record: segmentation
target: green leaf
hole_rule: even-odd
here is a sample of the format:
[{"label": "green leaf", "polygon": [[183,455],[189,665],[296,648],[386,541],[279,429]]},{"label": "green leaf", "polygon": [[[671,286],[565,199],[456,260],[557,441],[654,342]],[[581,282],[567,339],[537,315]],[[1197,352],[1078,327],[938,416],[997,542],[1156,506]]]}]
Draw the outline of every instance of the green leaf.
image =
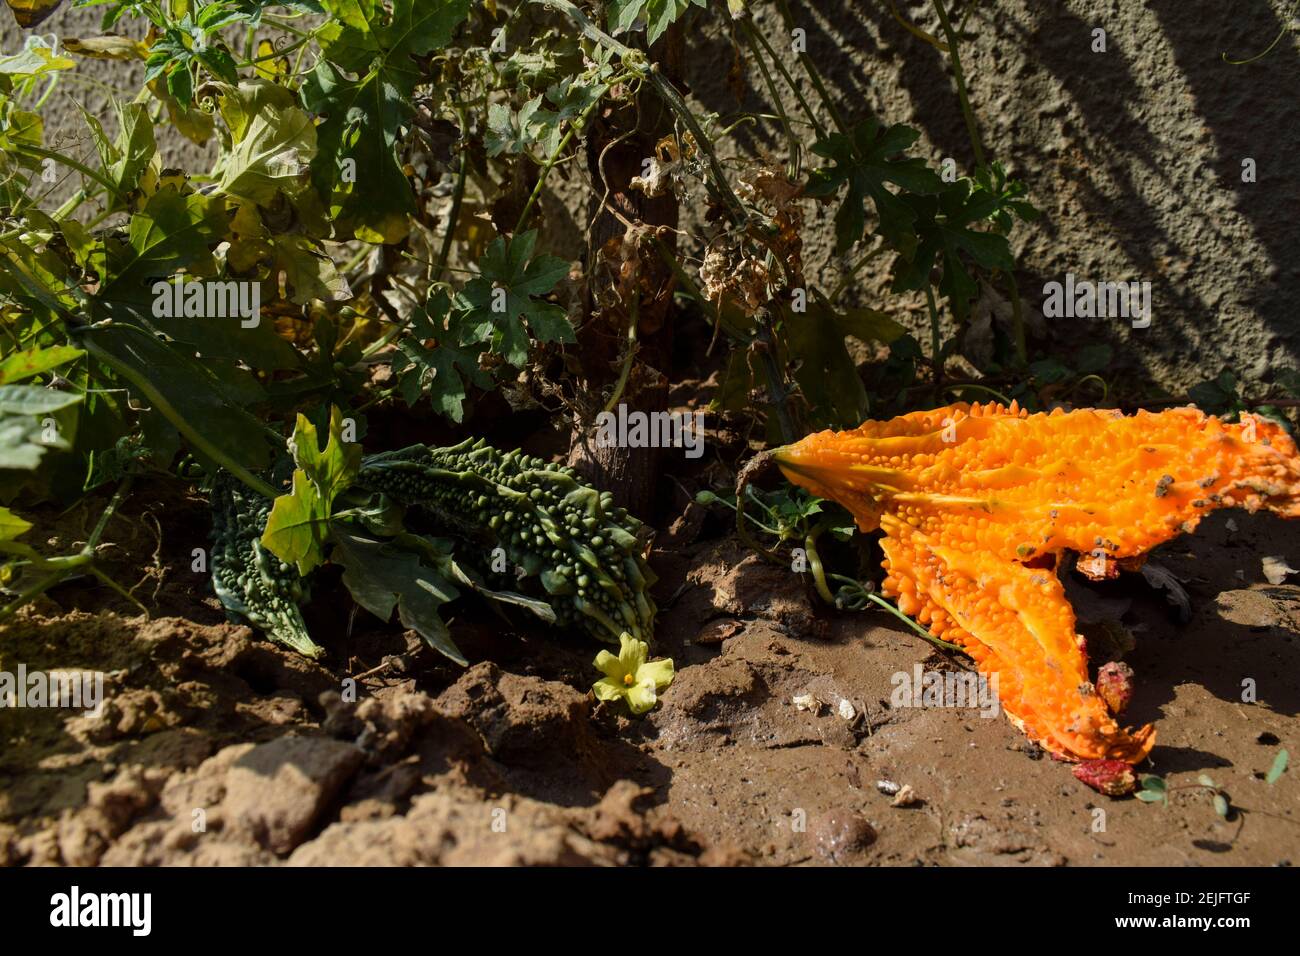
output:
[{"label": "green leaf", "polygon": [[1161,793],[1164,793],[1167,789],[1167,785],[1164,779],[1155,775],[1143,775],[1140,779],[1141,785],[1144,790]]},{"label": "green leaf", "polygon": [[11,541],[23,534],[32,527],[31,523],[16,515],[7,508],[0,507],[0,541]]},{"label": "green leaf", "polygon": [[543,108],[543,96],[539,94],[526,101],[515,114],[505,102],[489,104],[487,127],[484,134],[484,143],[489,157],[518,154],[535,144],[540,144],[547,157],[557,150],[564,135],[566,126],[584,114],[591,105],[600,99],[608,87],[604,83],[587,81],[580,77],[568,76],[547,88],[544,99],[556,109]]},{"label": "green leaf", "polygon": [[412,317],[411,332],[400,341],[392,362],[399,389],[408,406],[413,406],[426,394],[436,410],[456,423],[463,420],[463,406],[467,396],[467,384],[489,389],[493,378],[480,368],[481,347],[462,349],[458,344],[463,317],[461,313],[450,313],[450,299],[443,289],[435,289],[421,310]]},{"label": "green leaf", "polygon": [[[351,299],[352,293],[347,281],[321,242],[300,232],[272,233],[265,224],[256,203],[241,200],[230,222],[230,243],[226,257],[227,273],[240,276],[257,276],[264,284],[263,300],[279,295],[279,278],[283,274],[286,293],[290,301],[305,306],[318,299],[329,303]],[[287,356],[289,364],[274,367],[291,367],[299,363],[295,353]],[[266,368],[263,361],[249,358],[250,364]]]},{"label": "green leaf", "polygon": [[1071,371],[1058,360],[1053,358],[1049,358],[1030,363],[1029,370],[1034,379],[1043,384],[1050,384],[1061,381],[1069,377]]},{"label": "green leaf", "polygon": [[1103,343],[1085,346],[1076,354],[1074,361],[1076,369],[1080,374],[1091,374],[1099,372],[1107,368],[1112,360],[1113,353],[1110,345]]},{"label": "green leaf", "polygon": [[226,88],[220,99],[222,114],[231,130],[233,146],[225,156],[217,189],[262,205],[270,205],[281,191],[289,197],[302,188],[317,150],[317,135],[313,119],[296,105],[296,98],[288,89],[266,80],[253,80]]},{"label": "green leaf", "polygon": [[[316,130],[319,153],[312,177],[322,199],[336,210],[336,236],[380,243],[400,242],[410,228],[406,217],[414,211],[414,200],[397,155],[404,130],[413,114],[412,94],[421,74],[413,56],[424,56],[447,45],[459,24],[468,16],[470,0],[394,0],[390,16],[378,0],[324,0],[323,5],[334,20],[320,32],[324,58],[303,83],[302,94],[305,108],[325,118]],[[352,170],[356,181],[349,182],[344,168]]]},{"label": "green leaf", "polygon": [[100,300],[140,301],[147,292],[148,280],[169,276],[181,269],[205,266],[211,263],[211,248],[226,236],[224,199],[196,193],[184,195],[169,185],[159,189],[131,219],[125,247],[108,247],[108,263],[110,277],[97,296]]},{"label": "green leaf", "polygon": [[105,176],[116,187],[111,208],[117,209],[125,207],[127,195],[137,188],[141,175],[148,167],[157,150],[153,125],[146,106],[136,103],[122,104],[113,98],[112,104],[118,125],[118,134],[114,141],[109,141],[97,117],[83,109],[83,117],[91,131]]},{"label": "green leaf", "polygon": [[[21,51],[11,55],[0,55],[0,74],[12,77],[30,77],[56,71],[75,68],[76,62],[59,53],[57,36],[48,38],[35,34],[31,34],[26,37]],[[54,39],[53,45],[49,44],[50,39]]]},{"label": "green leaf", "polygon": [[831,161],[832,165],[812,172],[806,194],[813,197],[832,196],[847,184],[847,192],[835,217],[838,254],[843,254],[864,235],[866,223],[864,204],[868,196],[873,202],[879,222],[878,231],[890,245],[906,252],[912,243],[910,235],[915,213],[900,197],[887,188],[886,184],[893,184],[908,192],[928,195],[938,193],[944,183],[920,158],[899,156],[911,147],[919,136],[919,131],[901,124],[886,127],[869,117],[853,129],[851,136],[834,133],[812,145],[813,152]]},{"label": "green leaf", "polygon": [[868,412],[867,393],[846,345],[846,338],[850,336],[866,342],[892,342],[905,333],[903,327],[885,313],[867,309],[835,310],[821,295],[816,295],[805,313],[785,312],[784,319],[786,342],[793,358],[798,361],[794,376],[811,407],[815,425],[845,427],[860,424]]},{"label": "green leaf", "polygon": [[361,447],[354,443],[345,443],[342,436],[343,418],[341,411],[335,406],[331,411],[328,440],[323,451],[319,447],[316,427],[303,415],[298,415],[291,446],[296,469],[293,473],[291,493],[276,497],[261,542],[284,562],[296,564],[300,574],[304,576],[325,560],[324,546],[330,532],[329,523],[335,499],[350,485],[360,467]]},{"label": "green leaf", "polygon": [[[33,525],[4,507],[0,507],[0,554],[18,555],[18,557],[39,560],[39,555],[29,545],[15,540],[31,528]],[[0,564],[0,584],[4,583],[5,568]]]},{"label": "green leaf", "polygon": [[468,587],[480,595],[496,603],[521,607],[529,611],[546,623],[554,624],[557,618],[554,609],[546,601],[514,592],[489,588],[475,571],[464,567],[455,560],[453,544],[450,539],[420,536],[399,532],[393,542],[406,549],[418,552],[428,564],[439,571],[450,582]]},{"label": "green leaf", "polygon": [[[197,351],[220,378],[223,374],[215,365],[242,362],[266,371],[294,368],[300,364],[300,356],[291,344],[277,336],[272,323],[264,321],[246,328],[240,316],[168,315],[156,307],[161,297],[172,295],[171,281],[159,284],[184,268],[188,275],[210,275],[215,268],[211,249],[230,235],[224,198],[193,194],[183,195],[168,184],[159,189],[131,219],[126,244],[109,240],[97,251],[87,253],[103,257],[109,279],[91,301],[97,319],[105,318],[155,330],[187,346],[190,359]],[[250,375],[239,376],[251,383]]]},{"label": "green leaf", "polygon": [[169,95],[182,104],[190,104],[193,99],[193,77],[186,57],[186,60],[171,67],[166,78],[166,87]]},{"label": "green leaf", "polygon": [[213,362],[201,363],[152,334],[130,324],[119,323],[83,332],[87,352],[110,367],[133,386],[134,390],[184,434],[196,452],[206,455],[205,444],[253,472],[265,468],[269,460],[268,438],[261,423],[243,407],[255,403],[263,393],[247,373]]},{"label": "green leaf", "polygon": [[0,414],[33,415],[41,415],[59,410],[81,402],[83,397],[80,393],[59,391],[38,386],[18,385],[2,385],[0,389]]},{"label": "green leaf", "polygon": [[569,75],[562,78],[546,89],[546,99],[555,109],[539,111],[539,126],[538,135],[543,149],[548,156],[557,150],[564,134],[566,125],[575,121],[585,114],[607,91],[608,87],[605,83],[582,77]]},{"label": "green leaf", "polygon": [[522,153],[528,146],[540,138],[539,130],[545,126],[546,115],[539,117],[542,98],[539,94],[526,102],[516,115],[506,103],[493,103],[489,105],[487,127],[484,134],[484,143],[489,157]]},{"label": "green leaf", "polygon": [[15,210],[34,204],[30,188],[34,174],[42,170],[44,160],[36,155],[23,151],[23,147],[40,147],[43,141],[44,123],[39,115],[11,107],[13,102],[0,99],[0,206]]},{"label": "green leaf", "polygon": [[0,385],[11,384],[46,372],[79,358],[85,353],[81,350],[69,345],[57,345],[46,348],[36,348],[12,354],[0,360]]},{"label": "green leaf", "polygon": [[964,179],[950,185],[937,196],[906,194],[901,199],[912,210],[916,244],[914,251],[904,251],[895,266],[894,292],[925,289],[930,283],[930,272],[940,262],[943,270],[938,290],[949,299],[949,306],[959,323],[968,317],[970,303],[978,291],[978,281],[970,274],[968,261],[985,270],[1011,271],[1015,264],[1007,238],[998,232],[979,230],[971,227],[989,220],[998,208],[979,192],[973,180]]},{"label": "green leaf", "polygon": [[1208,413],[1223,414],[1241,407],[1237,391],[1237,380],[1235,374],[1228,369],[1212,380],[1203,382],[1189,388],[1188,396],[1197,406]]},{"label": "green leaf", "polygon": [[39,467],[42,456],[50,449],[67,450],[70,446],[57,430],[48,430],[42,419],[25,414],[17,415],[0,409],[0,470],[5,469],[24,471],[32,471]]},{"label": "green leaf", "polygon": [[537,236],[535,229],[511,238],[497,237],[479,261],[481,275],[468,283],[457,298],[456,306],[468,313],[462,328],[461,345],[488,342],[492,351],[503,356],[509,364],[518,368],[527,363],[531,336],[539,342],[575,342],[575,335],[564,307],[535,298],[552,291],[558,282],[568,274],[569,263],[550,255],[532,256]]},{"label": "green leaf", "polygon": [[439,573],[422,562],[417,554],[340,526],[335,529],[332,560],[343,567],[343,581],[357,603],[383,621],[389,621],[395,607],[403,626],[415,630],[433,648],[461,665],[467,665],[468,661],[453,641],[440,613],[441,606],[459,596],[458,590]]},{"label": "green leaf", "polygon": [[1215,794],[1213,798],[1213,803],[1216,814],[1225,819],[1228,817],[1230,808],[1229,802],[1225,796],[1221,794]]},{"label": "green leaf", "polygon": [[1289,762],[1289,752],[1285,749],[1281,749],[1276,755],[1272,764],[1266,776],[1266,782],[1270,785],[1274,785],[1286,770]]},{"label": "green leaf", "polygon": [[639,19],[643,21],[647,32],[647,41],[653,45],[671,24],[681,17],[691,5],[707,8],[706,0],[611,0],[607,5],[607,20],[610,32],[616,35],[632,30]]}]

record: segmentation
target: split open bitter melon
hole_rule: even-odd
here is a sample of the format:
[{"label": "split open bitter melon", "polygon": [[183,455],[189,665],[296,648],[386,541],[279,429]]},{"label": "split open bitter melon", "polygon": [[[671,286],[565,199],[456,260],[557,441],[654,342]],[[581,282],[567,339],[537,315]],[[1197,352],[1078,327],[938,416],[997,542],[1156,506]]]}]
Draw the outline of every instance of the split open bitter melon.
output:
[{"label": "split open bitter melon", "polygon": [[523,587],[531,578],[540,585],[561,624],[580,624],[596,638],[616,644],[624,631],[641,640],[651,640],[656,609],[648,591],[656,578],[644,560],[643,524],[614,503],[611,496],[582,483],[574,470],[514,451],[506,454],[479,439],[440,449],[418,445],[365,458],[356,482],[360,488],[382,493],[404,505],[419,505],[437,522],[472,544],[457,550],[457,557],[488,576],[501,569],[492,552],[499,547],[519,578],[511,585]]},{"label": "split open bitter melon", "polygon": [[213,479],[211,493],[213,520],[213,545],[210,563],[214,590],[231,619],[256,627],[273,640],[312,658],[318,658],[325,650],[310,639],[299,605],[307,599],[306,584],[294,566],[285,563],[261,545],[260,539],[272,506],[271,501],[251,490],[225,471],[219,471]]}]

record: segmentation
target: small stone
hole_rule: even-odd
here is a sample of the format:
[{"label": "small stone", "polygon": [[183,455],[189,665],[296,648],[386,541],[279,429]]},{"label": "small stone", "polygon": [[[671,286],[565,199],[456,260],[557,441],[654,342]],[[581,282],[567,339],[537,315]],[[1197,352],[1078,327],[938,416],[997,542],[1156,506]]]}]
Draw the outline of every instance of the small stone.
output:
[{"label": "small stone", "polygon": [[913,805],[919,802],[919,798],[915,792],[911,785],[903,785],[894,796],[891,806],[896,807],[905,807]]},{"label": "small stone", "polygon": [[847,721],[853,720],[856,716],[856,711],[852,704],[845,698],[841,698],[837,710],[838,716]]},{"label": "small stone", "polygon": [[355,746],[328,738],[282,737],[252,749],[235,760],[226,775],[223,809],[236,828],[247,831],[266,849],[279,854],[287,854],[304,840],[324,810],[361,765],[364,753]]},{"label": "small stone", "polygon": [[705,624],[695,636],[692,641],[693,644],[701,646],[713,646],[722,644],[724,641],[738,633],[744,627],[740,622],[732,619],[719,619]]},{"label": "small stone", "polygon": [[811,711],[815,714],[819,712],[821,707],[821,703],[813,694],[805,694],[793,697],[792,702],[799,711]]},{"label": "small stone", "polygon": [[1267,581],[1273,585],[1278,585],[1283,583],[1289,575],[1297,573],[1297,569],[1290,567],[1285,557],[1278,555],[1262,557],[1262,570]]},{"label": "small stone", "polygon": [[893,781],[887,780],[877,780],[876,785],[879,792],[886,795],[893,796],[899,793],[900,789],[900,785]]},{"label": "small stone", "polygon": [[870,846],[877,838],[877,833],[870,823],[859,814],[846,808],[836,808],[827,812],[814,821],[811,828],[815,849],[819,856],[830,862],[840,862]]}]

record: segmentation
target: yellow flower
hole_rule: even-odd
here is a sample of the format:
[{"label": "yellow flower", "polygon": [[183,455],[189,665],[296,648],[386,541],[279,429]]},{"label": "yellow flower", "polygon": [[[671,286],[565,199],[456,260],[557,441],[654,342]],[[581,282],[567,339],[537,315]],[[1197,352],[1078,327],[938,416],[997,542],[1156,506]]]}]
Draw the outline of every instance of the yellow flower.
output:
[{"label": "yellow flower", "polygon": [[667,687],[675,676],[672,659],[648,662],[649,645],[623,632],[620,638],[621,646],[618,656],[602,649],[593,663],[606,676],[594,684],[592,689],[599,700],[609,701],[625,697],[633,714],[641,714],[651,710],[658,700],[658,691]]}]

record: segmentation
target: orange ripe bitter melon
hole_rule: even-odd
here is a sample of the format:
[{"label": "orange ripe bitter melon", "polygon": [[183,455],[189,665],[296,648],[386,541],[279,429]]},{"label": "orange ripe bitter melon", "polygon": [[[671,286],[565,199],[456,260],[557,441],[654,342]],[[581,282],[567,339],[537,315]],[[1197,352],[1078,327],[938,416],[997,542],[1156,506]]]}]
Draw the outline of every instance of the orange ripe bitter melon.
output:
[{"label": "orange ripe bitter melon", "polygon": [[1117,411],[1089,409],[1030,414],[1013,405],[958,404],[864,424],[853,431],[816,433],[773,453],[786,478],[815,494],[844,504],[863,531],[883,530],[884,592],[935,636],[963,646],[986,676],[995,675],[1003,710],[1022,731],[1050,752],[1068,759],[1141,761],[1155,742],[1154,728],[1122,729],[1089,678],[1086,650],[1057,572],[1057,560],[1065,551],[1081,552],[1094,567],[1113,568],[1182,533],[1192,531],[1205,514],[1219,508],[1267,509],[1285,517],[1300,517],[1300,461],[1294,441],[1276,422],[1248,415],[1233,425],[1188,407],[1124,416]]}]

